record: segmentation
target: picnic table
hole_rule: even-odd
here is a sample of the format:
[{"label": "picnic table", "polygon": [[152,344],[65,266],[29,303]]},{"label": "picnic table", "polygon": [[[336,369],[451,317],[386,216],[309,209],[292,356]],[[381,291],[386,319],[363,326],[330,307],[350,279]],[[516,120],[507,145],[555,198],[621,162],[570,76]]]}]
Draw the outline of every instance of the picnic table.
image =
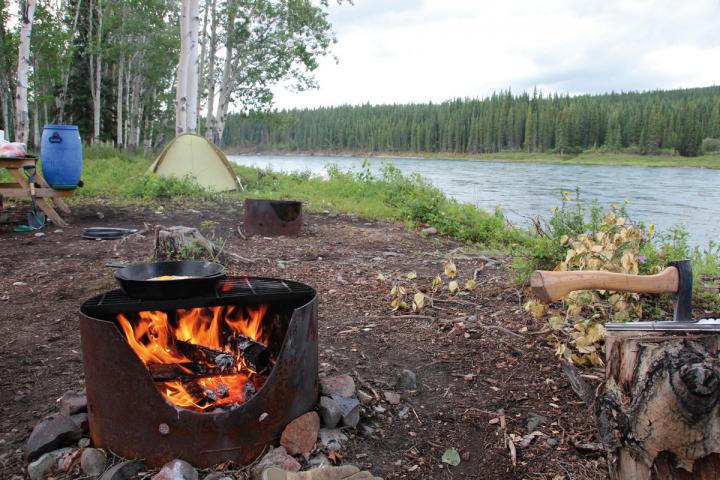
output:
[{"label": "picnic table", "polygon": [[0,168],[6,169],[17,182],[0,182],[0,195],[7,197],[24,197],[31,198],[31,188],[27,171],[31,177],[34,173],[34,189],[36,200],[36,204],[55,225],[63,227],[69,225],[61,217],[55,209],[56,206],[62,213],[70,214],[70,208],[61,198],[74,196],[74,190],[56,190],[51,187],[40,174],[36,174],[38,157],[28,156],[23,158],[0,158]]}]

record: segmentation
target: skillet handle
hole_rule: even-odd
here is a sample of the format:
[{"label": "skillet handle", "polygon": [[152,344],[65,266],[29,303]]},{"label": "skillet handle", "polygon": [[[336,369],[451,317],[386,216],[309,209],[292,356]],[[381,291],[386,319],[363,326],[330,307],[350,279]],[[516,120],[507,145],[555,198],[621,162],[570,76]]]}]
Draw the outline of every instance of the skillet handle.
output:
[{"label": "skillet handle", "polygon": [[130,265],[128,264],[108,262],[104,264],[106,267],[117,268],[124,268]]}]

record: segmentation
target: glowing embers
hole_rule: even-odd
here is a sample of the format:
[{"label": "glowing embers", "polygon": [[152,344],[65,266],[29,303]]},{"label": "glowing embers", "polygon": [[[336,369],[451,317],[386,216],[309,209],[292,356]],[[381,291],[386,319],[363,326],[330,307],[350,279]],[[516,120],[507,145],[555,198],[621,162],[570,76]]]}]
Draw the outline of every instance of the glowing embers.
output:
[{"label": "glowing embers", "polygon": [[199,411],[208,411],[219,407],[232,409],[247,401],[262,388],[274,365],[275,358],[268,346],[272,336],[282,332],[275,332],[279,323],[270,318],[278,315],[268,315],[268,305],[261,304],[252,306],[225,306],[203,307],[170,311],[143,311],[131,314],[118,314],[116,318],[128,343],[145,365],[165,398],[176,406]]}]

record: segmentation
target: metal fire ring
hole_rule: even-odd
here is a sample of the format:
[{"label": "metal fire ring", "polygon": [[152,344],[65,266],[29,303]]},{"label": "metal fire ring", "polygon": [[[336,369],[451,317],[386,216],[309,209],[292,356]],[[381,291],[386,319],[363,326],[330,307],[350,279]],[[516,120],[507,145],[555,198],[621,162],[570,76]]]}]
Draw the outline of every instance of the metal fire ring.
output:
[{"label": "metal fire ring", "polygon": [[[234,410],[215,412],[197,412],[177,407],[165,400],[148,371],[127,342],[114,320],[114,315],[98,315],[97,309],[81,307],[80,316],[81,341],[88,405],[90,431],[94,445],[108,449],[125,458],[143,458],[150,466],[159,466],[178,457],[202,468],[230,460],[239,464],[249,464],[270,444],[276,441],[290,421],[315,407],[318,397],[318,366],[317,295],[308,287],[313,297],[300,296],[297,301],[308,302],[300,305],[285,301],[280,306],[270,303],[271,307],[285,308],[292,312],[284,339],[274,368],[262,389],[250,400]],[[99,296],[88,300],[87,305],[98,304]]]}]

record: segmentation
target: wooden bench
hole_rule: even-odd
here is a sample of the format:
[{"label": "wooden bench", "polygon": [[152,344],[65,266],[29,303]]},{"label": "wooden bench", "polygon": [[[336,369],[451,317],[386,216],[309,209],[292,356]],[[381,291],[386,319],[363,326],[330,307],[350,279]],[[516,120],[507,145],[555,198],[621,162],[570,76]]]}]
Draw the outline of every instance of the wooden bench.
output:
[{"label": "wooden bench", "polygon": [[[60,216],[55,207],[65,214],[70,214],[70,208],[61,198],[74,196],[74,190],[55,190],[39,175],[35,175],[35,188],[36,204],[55,225],[63,227],[69,225]],[[6,169],[17,182],[0,182],[0,194],[6,197],[24,197],[31,198],[30,184],[23,170],[30,169],[36,169],[38,159],[34,157],[26,157],[21,159],[11,158],[0,158],[0,168]]]}]

